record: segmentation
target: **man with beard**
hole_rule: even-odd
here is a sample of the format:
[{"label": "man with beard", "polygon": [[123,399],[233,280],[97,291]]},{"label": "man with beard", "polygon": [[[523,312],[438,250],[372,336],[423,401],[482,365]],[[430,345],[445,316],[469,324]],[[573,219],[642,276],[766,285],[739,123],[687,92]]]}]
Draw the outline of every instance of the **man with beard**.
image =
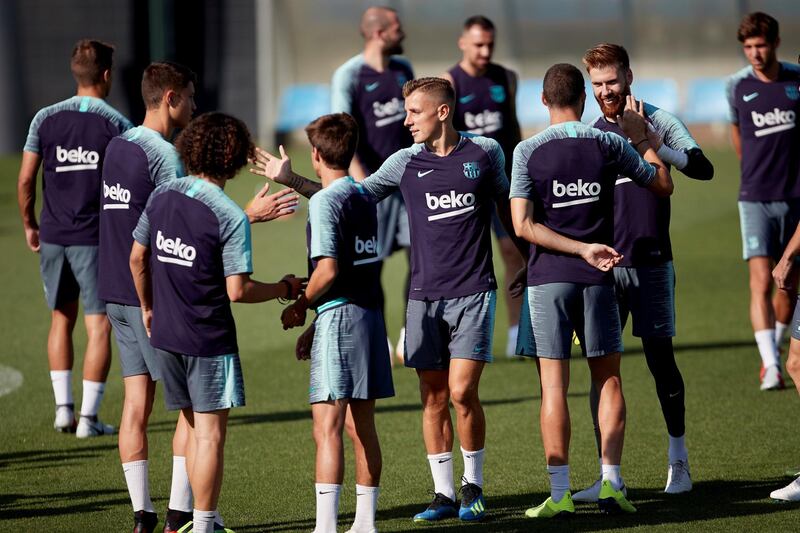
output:
[{"label": "man with beard", "polygon": [[[494,49],[495,27],[491,20],[483,16],[474,16],[466,19],[458,44],[463,54],[461,61],[441,76],[450,81],[456,92],[457,99],[454,115],[454,125],[457,130],[493,138],[499,142],[506,158],[506,174],[510,175],[513,150],[521,139],[520,127],[517,118],[515,105],[517,82],[517,73],[491,62]],[[525,265],[513,241],[503,228],[496,214],[493,218],[493,226],[505,268],[505,279],[511,280]],[[505,292],[509,327],[507,339],[506,356],[515,355],[520,311],[522,301],[520,297],[515,297],[506,288]]]},{"label": "man with beard", "polygon": [[[741,182],[739,201],[744,256],[750,273],[750,318],[762,363],[761,390],[774,390],[784,388],[778,348],[791,318],[795,302],[794,293],[778,290],[772,295],[771,267],[778,260],[800,218],[800,182],[798,178],[800,135],[795,127],[795,119],[800,110],[800,68],[796,65],[777,61],[776,51],[780,43],[778,22],[766,13],[756,12],[744,16],[738,31],[738,40],[742,43],[744,54],[750,64],[730,78],[727,89],[733,143],[741,162]],[[797,276],[796,269],[786,285],[796,288]]]},{"label": "man with beard", "polygon": [[[614,248],[624,257],[614,268],[615,287],[622,326],[631,314],[634,336],[641,338],[647,363],[653,377],[669,436],[669,465],[665,493],[678,493],[692,490],[685,439],[684,382],[675,360],[672,338],[675,334],[674,273],[669,233],[670,201],[634,184],[628,176],[619,175],[614,190]],[[628,138],[615,119],[623,113],[633,80],[628,54],[622,46],[603,42],[587,51],[583,60],[590,78],[594,94],[603,114],[591,123],[593,127]],[[709,180],[713,177],[713,167],[683,124],[673,114],[643,102],[644,111],[649,123],[649,141],[663,162],[676,168],[692,179]],[[573,495],[575,501],[597,501],[601,483],[599,479],[589,488]],[[598,393],[594,385],[589,396],[599,452],[600,438],[597,414]]]},{"label": "man with beard", "polygon": [[[365,42],[363,52],[353,57],[337,69],[332,78],[332,113],[348,113],[356,119],[359,129],[357,150],[348,172],[355,180],[360,181],[377,170],[391,154],[412,144],[411,136],[403,125],[404,116],[402,89],[404,83],[414,77],[410,63],[397,56],[403,52],[402,42],[405,37],[397,12],[387,7],[370,7],[362,15],[360,30]],[[379,257],[384,260],[397,249],[409,247],[408,220],[401,193],[397,192],[378,204],[378,237]],[[397,352],[401,359],[404,346],[404,329],[397,344]],[[404,304],[408,295],[406,290],[403,298]]]}]

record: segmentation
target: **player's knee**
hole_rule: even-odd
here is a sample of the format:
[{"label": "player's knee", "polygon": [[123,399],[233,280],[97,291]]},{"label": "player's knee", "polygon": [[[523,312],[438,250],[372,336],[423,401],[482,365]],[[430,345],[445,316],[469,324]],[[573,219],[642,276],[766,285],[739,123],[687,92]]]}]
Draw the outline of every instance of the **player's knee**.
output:
[{"label": "player's knee", "polygon": [[86,318],[86,323],[87,335],[96,338],[100,338],[109,337],[111,332],[111,326],[105,314],[98,314],[96,315],[88,315]]},{"label": "player's knee", "polygon": [[800,378],[800,346],[796,346],[798,347],[795,349],[790,348],[790,354],[787,360],[786,364],[786,368],[788,372],[794,381],[798,381]]},{"label": "player's knee", "polygon": [[450,396],[455,407],[458,408],[472,408],[479,404],[479,400],[477,387],[466,384],[459,384],[450,388]]}]

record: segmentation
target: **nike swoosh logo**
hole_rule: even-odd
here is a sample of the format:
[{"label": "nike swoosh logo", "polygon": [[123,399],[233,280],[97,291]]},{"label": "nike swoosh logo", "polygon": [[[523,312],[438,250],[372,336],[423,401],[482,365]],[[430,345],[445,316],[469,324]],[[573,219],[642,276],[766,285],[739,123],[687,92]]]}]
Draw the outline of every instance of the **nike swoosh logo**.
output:
[{"label": "nike swoosh logo", "polygon": [[653,326],[655,330],[656,329],[660,329],[668,325],[665,323],[661,323],[663,324],[656,324]]},{"label": "nike swoosh logo", "polygon": [[475,99],[476,95],[474,94],[470,94],[459,98],[459,102],[463,104],[464,104],[468,103],[474,99]]},{"label": "nike swoosh logo", "polygon": [[670,393],[669,396],[671,398],[678,396],[680,393],[680,391],[679,391],[675,393]]},{"label": "nike swoosh logo", "polygon": [[449,459],[441,459],[438,461],[440,465],[441,464],[449,461],[452,459],[447,458]]},{"label": "nike swoosh logo", "polygon": [[417,172],[419,178],[421,178],[428,174],[429,174],[435,170],[436,169],[432,169],[424,172],[420,171]]},{"label": "nike swoosh logo", "polygon": [[324,491],[326,492],[320,491],[319,494],[321,495],[330,494],[328,493],[332,493],[335,491]]},{"label": "nike swoosh logo", "polygon": [[380,84],[380,82],[375,82],[373,83],[372,83],[365,85],[365,88],[367,92],[371,92],[378,88]]},{"label": "nike swoosh logo", "polygon": [[754,99],[759,96],[759,92],[755,92],[750,94],[745,95],[744,94],[742,98],[744,102],[748,102]]}]

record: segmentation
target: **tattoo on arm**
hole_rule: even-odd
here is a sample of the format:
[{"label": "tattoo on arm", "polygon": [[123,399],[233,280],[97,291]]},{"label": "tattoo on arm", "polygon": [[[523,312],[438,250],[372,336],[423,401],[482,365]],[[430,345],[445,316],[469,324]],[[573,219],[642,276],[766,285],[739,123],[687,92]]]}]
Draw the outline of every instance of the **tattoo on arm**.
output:
[{"label": "tattoo on arm", "polygon": [[319,191],[323,187],[318,183],[310,180],[292,172],[289,176],[286,185],[293,189],[298,193],[307,198],[309,198]]}]

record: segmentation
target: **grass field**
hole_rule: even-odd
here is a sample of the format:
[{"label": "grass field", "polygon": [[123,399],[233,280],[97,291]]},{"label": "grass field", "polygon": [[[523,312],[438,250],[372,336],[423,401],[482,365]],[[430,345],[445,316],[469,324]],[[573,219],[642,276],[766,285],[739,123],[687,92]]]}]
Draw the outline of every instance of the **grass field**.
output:
[{"label": "grass field", "polygon": [[[654,388],[637,340],[627,336],[622,368],[629,415],[622,472],[639,513],[622,517],[602,517],[593,506],[581,505],[570,522],[534,523],[523,517],[524,509],[543,500],[549,490],[538,426],[539,390],[534,364],[498,358],[484,373],[481,392],[488,422],[486,476],[489,515],[485,523],[467,526],[455,521],[443,522],[435,531],[621,530],[698,531],[796,531],[800,520],[799,507],[770,503],[768,493],[788,482],[780,474],[800,459],[799,401],[793,389],[772,393],[758,391],[759,360],[749,327],[746,266],[741,260],[736,195],[739,171],[731,151],[709,152],[717,173],[713,183],[694,182],[677,173],[671,228],[677,274],[678,334],[675,347],[687,388],[687,437],[695,489],[690,494],[674,497],[664,496],[667,436]],[[18,159],[0,160],[5,185],[0,190],[0,276],[4,305],[0,306],[0,364],[20,371],[25,379],[21,387],[0,398],[3,427],[0,436],[0,531],[122,531],[130,528],[131,508],[113,437],[81,441],[52,431],[53,404],[45,351],[49,314],[42,296],[37,257],[26,249],[16,207],[15,184]],[[295,331],[284,333],[279,324],[280,303],[235,306],[248,406],[232,411],[226,451],[225,479],[220,506],[229,527],[239,532],[312,530],[314,525],[313,446],[307,391],[307,364],[294,360]],[[378,526],[382,532],[417,530],[409,518],[427,505],[432,486],[421,437],[417,378],[411,370],[394,368],[397,397],[379,403],[377,421],[383,447],[384,467]],[[255,278],[272,281],[289,272],[300,274],[305,270],[304,212],[294,218],[253,228]],[[573,360],[570,402],[573,424],[571,456],[573,491],[595,480],[597,465],[588,407],[588,373],[585,361]],[[163,515],[169,491],[171,462],[170,437],[176,415],[164,411],[160,391],[150,430],[151,489],[158,512]],[[387,264],[384,281],[389,295],[388,324],[394,337],[402,321],[400,295],[405,266],[398,255]],[[122,406],[122,379],[115,359],[101,413],[103,420],[117,424]],[[351,452],[340,509],[340,532],[351,523],[355,502]],[[242,205],[259,185],[254,176],[243,175],[230,184],[228,193]],[[505,343],[505,310],[499,301],[494,353],[501,354]],[[308,172],[306,152],[296,152],[295,168]],[[82,353],[84,338],[80,325],[76,331],[76,353]],[[80,401],[80,372],[76,373],[76,404]],[[456,453],[455,475],[461,474],[461,457]]]}]

